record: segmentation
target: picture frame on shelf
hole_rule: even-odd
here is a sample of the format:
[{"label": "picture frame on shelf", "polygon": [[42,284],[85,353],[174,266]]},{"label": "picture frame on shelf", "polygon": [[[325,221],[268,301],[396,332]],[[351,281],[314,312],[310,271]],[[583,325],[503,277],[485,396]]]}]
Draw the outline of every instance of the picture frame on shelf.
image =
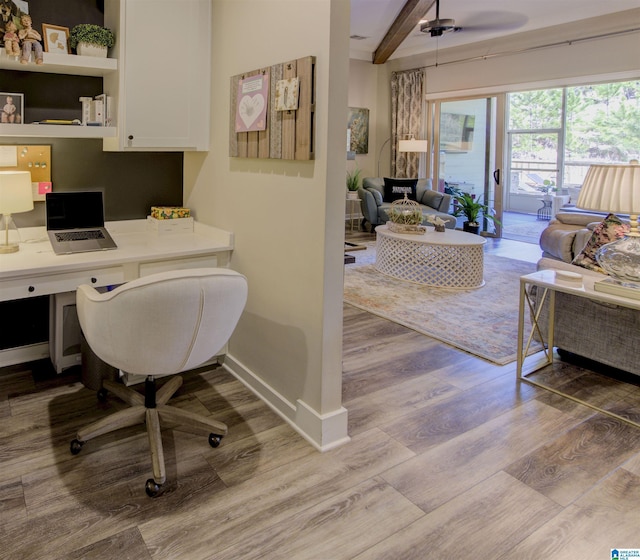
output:
[{"label": "picture frame on shelf", "polygon": [[0,92],[0,124],[20,124],[23,122],[24,108],[24,94],[20,93]]},{"label": "picture frame on shelf", "polygon": [[50,24],[43,23],[42,26],[45,52],[63,54],[70,54],[69,41],[69,36],[70,32],[68,27],[64,27]]}]

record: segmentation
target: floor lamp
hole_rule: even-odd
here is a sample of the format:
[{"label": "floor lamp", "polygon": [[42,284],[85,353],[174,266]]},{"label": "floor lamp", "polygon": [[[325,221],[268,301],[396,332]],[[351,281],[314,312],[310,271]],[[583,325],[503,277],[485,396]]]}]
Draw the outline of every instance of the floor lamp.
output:
[{"label": "floor lamp", "polygon": [[399,140],[398,151],[401,152],[426,153],[428,150],[428,140],[419,140],[413,138],[406,140]]},{"label": "floor lamp", "polygon": [[380,172],[380,164],[382,152],[385,146],[390,142],[391,138],[392,137],[388,137],[382,145],[379,152],[378,156],[377,173],[377,177],[381,177]]}]

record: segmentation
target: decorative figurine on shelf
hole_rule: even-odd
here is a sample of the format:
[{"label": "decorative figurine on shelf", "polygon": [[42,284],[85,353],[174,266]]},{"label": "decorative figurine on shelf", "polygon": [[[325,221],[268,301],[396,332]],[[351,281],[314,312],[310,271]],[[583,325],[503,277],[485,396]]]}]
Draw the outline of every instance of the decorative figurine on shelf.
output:
[{"label": "decorative figurine on shelf", "polygon": [[22,53],[20,61],[23,64],[27,64],[32,50],[35,51],[35,62],[39,65],[43,64],[43,49],[40,43],[42,39],[41,34],[32,28],[32,20],[30,16],[26,14],[23,14],[20,19],[21,25],[24,27],[17,33],[22,43]]},{"label": "decorative figurine on shelf", "polygon": [[16,57],[20,55],[19,38],[17,32],[17,27],[13,21],[9,20],[5,25],[5,33],[3,38],[6,52],[7,56],[12,56]]}]

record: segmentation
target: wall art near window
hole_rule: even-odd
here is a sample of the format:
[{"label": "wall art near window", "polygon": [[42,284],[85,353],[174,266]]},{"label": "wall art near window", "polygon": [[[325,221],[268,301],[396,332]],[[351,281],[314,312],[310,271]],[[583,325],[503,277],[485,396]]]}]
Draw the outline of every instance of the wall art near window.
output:
[{"label": "wall art near window", "polygon": [[0,122],[3,124],[20,124],[23,122],[24,104],[24,95],[20,93],[14,93],[0,92]]},{"label": "wall art near window", "polygon": [[348,123],[348,129],[350,132],[350,151],[356,154],[368,154],[369,120],[369,110],[365,108],[349,108]]},{"label": "wall art near window", "polygon": [[68,54],[70,53],[69,46],[69,28],[43,23],[42,26],[45,51],[51,53]]},{"label": "wall art near window", "polygon": [[269,74],[258,74],[240,80],[238,86],[237,106],[236,115],[236,124],[235,128],[236,132],[262,131],[266,129],[266,119],[269,88]]}]

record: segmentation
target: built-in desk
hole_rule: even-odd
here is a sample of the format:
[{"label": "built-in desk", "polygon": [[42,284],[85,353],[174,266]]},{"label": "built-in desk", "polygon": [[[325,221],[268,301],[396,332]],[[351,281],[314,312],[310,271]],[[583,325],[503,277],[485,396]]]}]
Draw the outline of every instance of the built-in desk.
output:
[{"label": "built-in desk", "polygon": [[[216,266],[227,267],[233,246],[233,233],[195,222],[193,232],[181,233],[159,233],[147,230],[147,220],[127,220],[106,223],[107,228],[118,246],[115,250],[81,253],[69,255],[56,255],[53,251],[44,227],[20,228],[22,241],[19,253],[0,254],[0,301],[6,301],[74,291],[81,283],[101,287],[118,284],[151,274],[167,270]],[[0,351],[0,367],[48,356],[48,346],[42,343],[38,348],[28,347]]]}]

